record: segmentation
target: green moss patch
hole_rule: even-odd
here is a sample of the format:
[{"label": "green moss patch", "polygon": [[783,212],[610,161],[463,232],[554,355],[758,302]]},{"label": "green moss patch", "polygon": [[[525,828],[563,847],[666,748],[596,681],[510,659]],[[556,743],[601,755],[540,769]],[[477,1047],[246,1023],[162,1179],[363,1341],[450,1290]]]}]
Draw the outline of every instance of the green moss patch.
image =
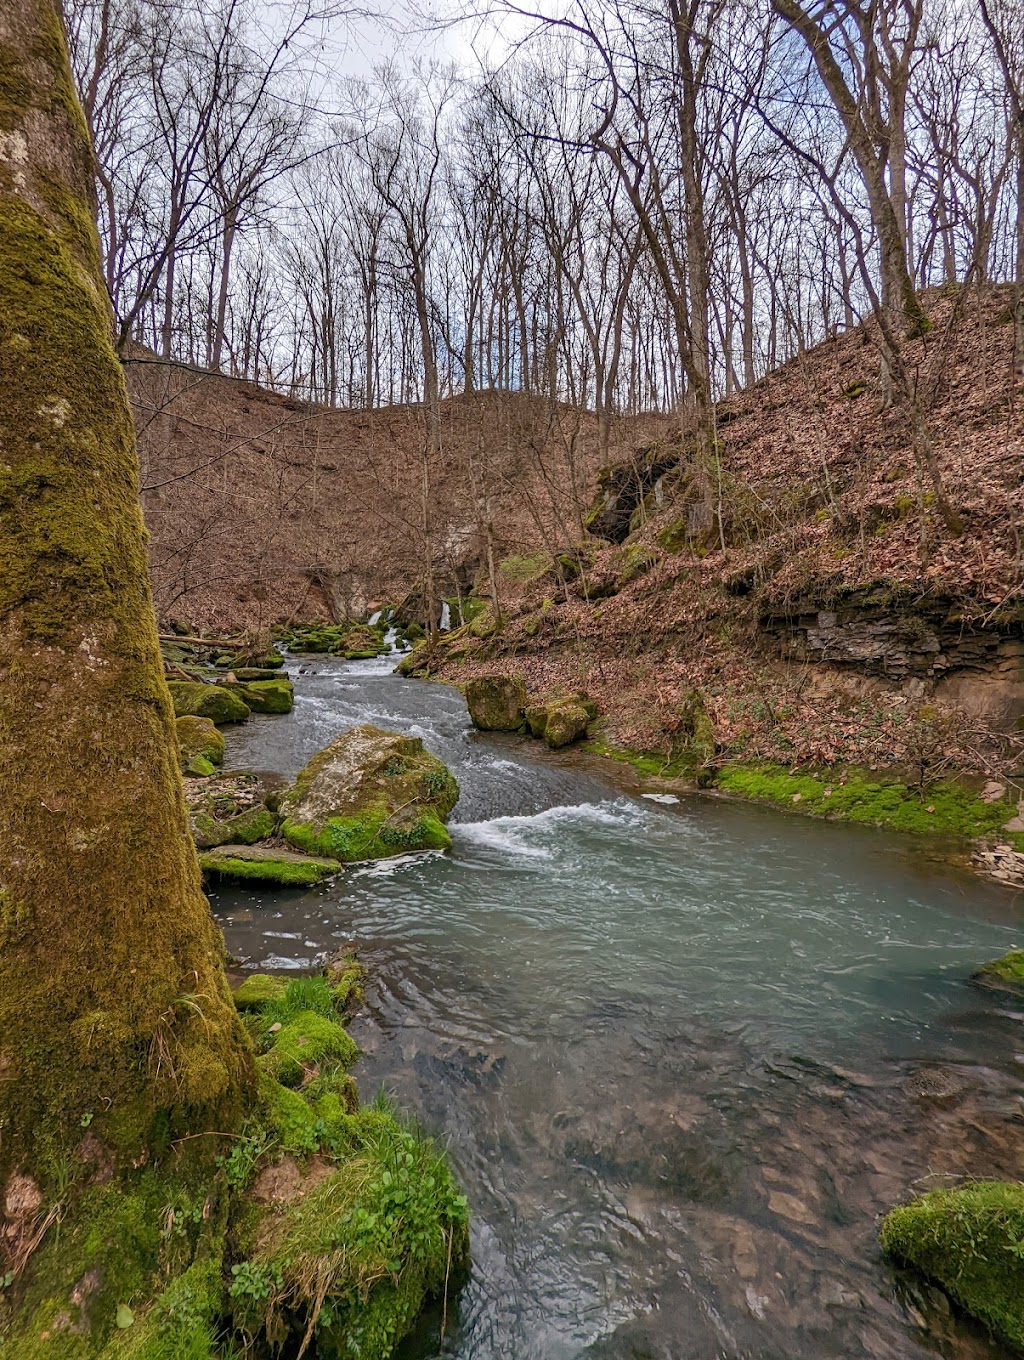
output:
[{"label": "green moss patch", "polygon": [[[267,1052],[259,1061],[263,1071],[285,1086],[293,1087],[301,1083],[308,1072],[326,1060],[336,1065],[351,1066],[358,1056],[358,1048],[345,1029],[334,1020],[316,1011],[308,1010],[300,1012],[281,1026]],[[264,1016],[271,1013],[269,1007]]]},{"label": "green moss patch", "polygon": [[389,806],[383,803],[367,808],[361,816],[329,818],[317,829],[286,819],[282,826],[282,833],[289,842],[312,855],[329,856],[336,860],[350,862],[429,850],[445,850],[451,847],[451,837],[445,825],[435,813],[427,811],[413,818],[396,820]]},{"label": "green moss patch", "polygon": [[234,1003],[239,1010],[262,1010],[269,1002],[280,1000],[286,995],[289,980],[266,974],[251,974],[233,992]]},{"label": "green moss patch", "polygon": [[269,886],[312,886],[340,871],[337,861],[295,853],[280,847],[269,847],[228,844],[219,846],[200,855],[200,865],[204,873],[231,879],[258,881]]},{"label": "green moss patch", "polygon": [[967,1313],[986,1324],[998,1338],[1019,1349],[1024,1349],[1024,1184],[987,1181],[949,1190],[936,1190],[888,1213],[881,1227],[881,1242],[885,1251],[902,1264],[912,1266],[942,1287]]},{"label": "green moss patch", "polygon": [[1024,949],[1012,949],[1000,958],[985,964],[972,975],[972,981],[995,990],[1024,994]]},{"label": "green moss patch", "polygon": [[296,1321],[314,1313],[318,1355],[358,1355],[366,1360],[386,1360],[430,1295],[439,1294],[460,1274],[466,1257],[467,1206],[453,1184],[445,1156],[415,1130],[402,1124],[386,1101],[347,1117],[348,1154],[343,1163],[261,1226],[260,1240],[251,1242],[251,1256],[238,1270],[231,1290],[236,1324],[245,1331],[273,1335],[275,1327],[298,1332]]},{"label": "green moss patch", "polygon": [[782,767],[729,765],[719,773],[718,787],[742,797],[788,806],[800,812],[875,825],[903,832],[926,833],[969,839],[998,834],[1003,824],[1015,813],[1015,806],[1003,800],[987,804],[969,788],[952,781],[940,781],[918,791],[902,783],[878,780],[865,772],[838,772],[828,775],[792,773]]}]

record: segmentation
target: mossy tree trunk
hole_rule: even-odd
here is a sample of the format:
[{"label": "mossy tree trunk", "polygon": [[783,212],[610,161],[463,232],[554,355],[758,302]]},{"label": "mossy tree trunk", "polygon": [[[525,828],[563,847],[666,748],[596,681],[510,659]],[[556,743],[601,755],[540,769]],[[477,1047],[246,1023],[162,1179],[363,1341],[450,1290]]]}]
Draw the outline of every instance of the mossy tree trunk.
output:
[{"label": "mossy tree trunk", "polygon": [[148,580],[131,413],[115,353],[94,220],[90,144],[73,86],[58,0],[0,3],[0,806],[0,1213],[16,1172],[32,1176],[45,1194],[69,1160],[84,1156],[82,1144],[121,1165],[138,1164],[181,1134],[232,1127],[241,1114],[251,1059],[227,990],[220,937],[205,901],[185,815],[171,708],[163,678]]}]

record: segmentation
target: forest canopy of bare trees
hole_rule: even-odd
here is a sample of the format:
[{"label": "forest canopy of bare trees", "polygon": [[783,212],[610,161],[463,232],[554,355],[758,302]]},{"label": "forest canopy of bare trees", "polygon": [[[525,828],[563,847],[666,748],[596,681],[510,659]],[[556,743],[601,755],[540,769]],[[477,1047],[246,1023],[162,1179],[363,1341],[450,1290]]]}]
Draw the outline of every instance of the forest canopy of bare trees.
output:
[{"label": "forest canopy of bare trees", "polygon": [[[360,81],[324,73],[323,33],[346,18],[309,2],[270,10],[258,0],[71,0],[70,25],[77,71],[97,149],[105,271],[123,341],[134,340],[166,357],[227,372],[333,406],[374,406],[492,388],[543,394],[606,413],[669,410],[735,391],[817,341],[874,314],[894,347],[921,322],[919,290],[936,284],[1020,279],[1024,268],[1024,36],[1010,0],[963,6],[948,0],[670,0],[669,5],[576,3],[536,15],[505,5],[485,21],[513,20],[518,40],[494,69],[385,66]],[[1024,350],[1024,314],[1018,316],[1018,363]]]}]

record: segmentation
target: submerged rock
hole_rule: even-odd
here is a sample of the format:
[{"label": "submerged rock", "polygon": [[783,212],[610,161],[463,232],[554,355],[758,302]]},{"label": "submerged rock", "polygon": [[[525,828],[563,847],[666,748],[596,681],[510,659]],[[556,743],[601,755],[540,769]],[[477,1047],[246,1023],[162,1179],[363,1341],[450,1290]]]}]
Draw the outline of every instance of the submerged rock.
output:
[{"label": "submerged rock", "polygon": [[913,1266],[929,1279],[940,1285],[965,1311],[988,1326],[997,1337],[1017,1349],[1024,1348],[1024,1261],[1020,1249],[1024,1238],[1024,1184],[984,1181],[954,1189],[936,1190],[890,1212],[881,1225],[881,1243],[886,1252],[905,1265]]},{"label": "submerged rock", "polygon": [[1024,949],[1012,949],[998,959],[988,962],[971,975],[971,981],[978,985],[992,990],[1008,992],[1024,996]]},{"label": "submerged rock", "polygon": [[283,886],[311,886],[338,872],[340,867],[337,861],[298,853],[279,846],[225,844],[207,851],[200,856],[200,865],[205,873],[232,879],[256,880],[265,884]]},{"label": "submerged rock", "polygon": [[480,730],[517,731],[523,724],[527,698],[525,683],[520,676],[489,675],[475,678],[466,683],[465,696],[473,724]]},{"label": "submerged rock", "polygon": [[460,794],[457,782],[441,761],[423,749],[422,740],[366,725],[347,730],[310,760],[282,801],[282,834],[297,849],[346,861],[381,858],[406,852],[448,848],[451,842],[445,824]]},{"label": "submerged rock", "polygon": [[169,681],[168,685],[176,717],[190,716],[205,717],[217,724],[245,721],[250,715],[250,708],[236,692],[225,686],[208,684],[198,681]]}]

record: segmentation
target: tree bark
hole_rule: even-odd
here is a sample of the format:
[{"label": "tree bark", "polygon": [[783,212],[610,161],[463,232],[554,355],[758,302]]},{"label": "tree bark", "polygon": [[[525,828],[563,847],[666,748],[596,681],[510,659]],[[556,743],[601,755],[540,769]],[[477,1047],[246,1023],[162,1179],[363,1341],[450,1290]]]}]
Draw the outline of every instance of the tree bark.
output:
[{"label": "tree bark", "polygon": [[235,1125],[251,1060],[226,987],[221,939],[206,904],[186,819],[172,710],[164,682],[149,587],[131,411],[116,355],[95,227],[89,135],[73,86],[58,0],[22,0],[0,7],[0,70],[19,73],[0,88],[0,574],[0,893],[0,1188],[15,1171],[52,1182],[57,1149],[73,1158],[87,1128],[123,1167],[150,1156],[158,1138]]}]

